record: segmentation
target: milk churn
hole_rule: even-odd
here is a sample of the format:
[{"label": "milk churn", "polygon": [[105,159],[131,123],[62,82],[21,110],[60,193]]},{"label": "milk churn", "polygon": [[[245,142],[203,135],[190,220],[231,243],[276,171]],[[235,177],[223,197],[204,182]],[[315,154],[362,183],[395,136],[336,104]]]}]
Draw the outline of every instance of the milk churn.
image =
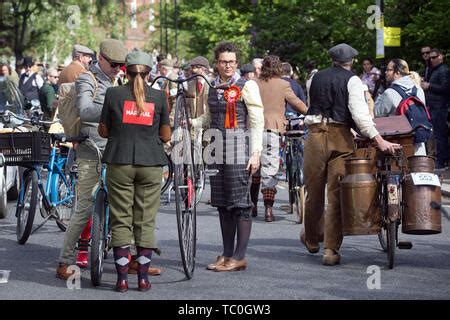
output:
[{"label": "milk churn", "polygon": [[381,216],[378,204],[378,184],[372,172],[373,161],[365,158],[350,158],[345,160],[345,174],[340,183],[340,192],[341,212],[344,235],[358,235],[377,234],[381,228]]},{"label": "milk churn", "polygon": [[434,170],[434,158],[427,156],[413,156],[408,158],[408,164],[409,174],[405,176],[402,189],[403,197],[402,232],[408,234],[435,234],[441,232],[441,213],[439,209],[441,204],[441,191],[440,182],[437,176],[433,174]]}]

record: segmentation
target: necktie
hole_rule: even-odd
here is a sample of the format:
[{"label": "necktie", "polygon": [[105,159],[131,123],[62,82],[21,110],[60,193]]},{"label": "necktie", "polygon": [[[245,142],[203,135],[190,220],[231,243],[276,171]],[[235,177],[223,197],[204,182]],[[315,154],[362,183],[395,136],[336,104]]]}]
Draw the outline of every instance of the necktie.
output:
[{"label": "necktie", "polygon": [[199,79],[197,82],[197,89],[199,93],[202,91],[203,85]]}]

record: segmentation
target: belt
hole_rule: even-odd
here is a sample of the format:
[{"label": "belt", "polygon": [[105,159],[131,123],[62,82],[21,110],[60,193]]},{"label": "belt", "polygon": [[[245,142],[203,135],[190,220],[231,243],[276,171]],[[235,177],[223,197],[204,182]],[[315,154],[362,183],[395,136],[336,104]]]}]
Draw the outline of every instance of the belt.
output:
[{"label": "belt", "polygon": [[282,134],[278,131],[276,130],[266,129],[263,131],[270,133],[274,133],[280,135]]},{"label": "belt", "polygon": [[318,127],[322,126],[322,125],[334,127],[348,127],[348,125],[342,123],[328,122],[329,123],[325,122],[321,123],[315,123],[308,125],[309,128]]}]

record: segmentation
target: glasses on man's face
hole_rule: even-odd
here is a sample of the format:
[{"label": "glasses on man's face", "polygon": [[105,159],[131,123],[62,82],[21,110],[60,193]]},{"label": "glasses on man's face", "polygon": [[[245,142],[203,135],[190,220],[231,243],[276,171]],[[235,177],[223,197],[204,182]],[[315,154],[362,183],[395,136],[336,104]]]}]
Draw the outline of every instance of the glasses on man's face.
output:
[{"label": "glasses on man's face", "polygon": [[439,57],[438,55],[434,56],[430,56],[430,59],[435,59]]},{"label": "glasses on man's face", "polygon": [[59,79],[59,76],[50,76],[48,77]]},{"label": "glasses on man's face", "polygon": [[113,62],[104,56],[102,55],[103,58],[108,62],[111,67],[112,68],[114,69],[119,67],[120,68],[124,66],[126,64],[122,63],[117,63]]},{"label": "glasses on man's face", "polygon": [[422,55],[429,54],[430,54],[430,51],[426,51],[421,53]]},{"label": "glasses on man's face", "polygon": [[391,68],[387,68],[385,72],[386,73],[392,71],[393,71],[395,70]]},{"label": "glasses on man's face", "polygon": [[228,65],[230,65],[232,67],[236,66],[237,62],[237,60],[232,60],[228,61],[224,60],[219,60],[218,62],[220,66],[224,67]]}]

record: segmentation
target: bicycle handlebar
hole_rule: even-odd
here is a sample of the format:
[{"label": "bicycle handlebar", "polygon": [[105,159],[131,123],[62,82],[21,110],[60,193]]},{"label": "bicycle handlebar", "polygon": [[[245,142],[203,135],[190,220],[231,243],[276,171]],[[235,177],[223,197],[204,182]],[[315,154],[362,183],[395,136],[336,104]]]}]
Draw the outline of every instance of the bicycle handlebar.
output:
[{"label": "bicycle handlebar", "polygon": [[175,79],[171,79],[167,77],[163,76],[159,76],[154,79],[151,84],[152,87],[159,79],[164,79],[174,83],[179,84],[190,81],[195,78],[200,77],[202,77],[206,82],[209,86],[210,88],[217,89],[225,89],[229,88],[229,85],[227,84],[225,85],[213,86],[206,77],[200,74],[195,74],[186,79],[179,79],[181,78]]},{"label": "bicycle handlebar", "polygon": [[6,123],[10,123],[11,116],[17,119],[33,125],[36,125],[41,126],[46,125],[48,126],[56,123],[60,123],[61,122],[59,119],[54,121],[47,121],[41,120],[37,117],[33,116],[30,118],[26,118],[18,115],[11,111],[7,110],[4,110],[6,111],[0,113],[0,115]]}]

